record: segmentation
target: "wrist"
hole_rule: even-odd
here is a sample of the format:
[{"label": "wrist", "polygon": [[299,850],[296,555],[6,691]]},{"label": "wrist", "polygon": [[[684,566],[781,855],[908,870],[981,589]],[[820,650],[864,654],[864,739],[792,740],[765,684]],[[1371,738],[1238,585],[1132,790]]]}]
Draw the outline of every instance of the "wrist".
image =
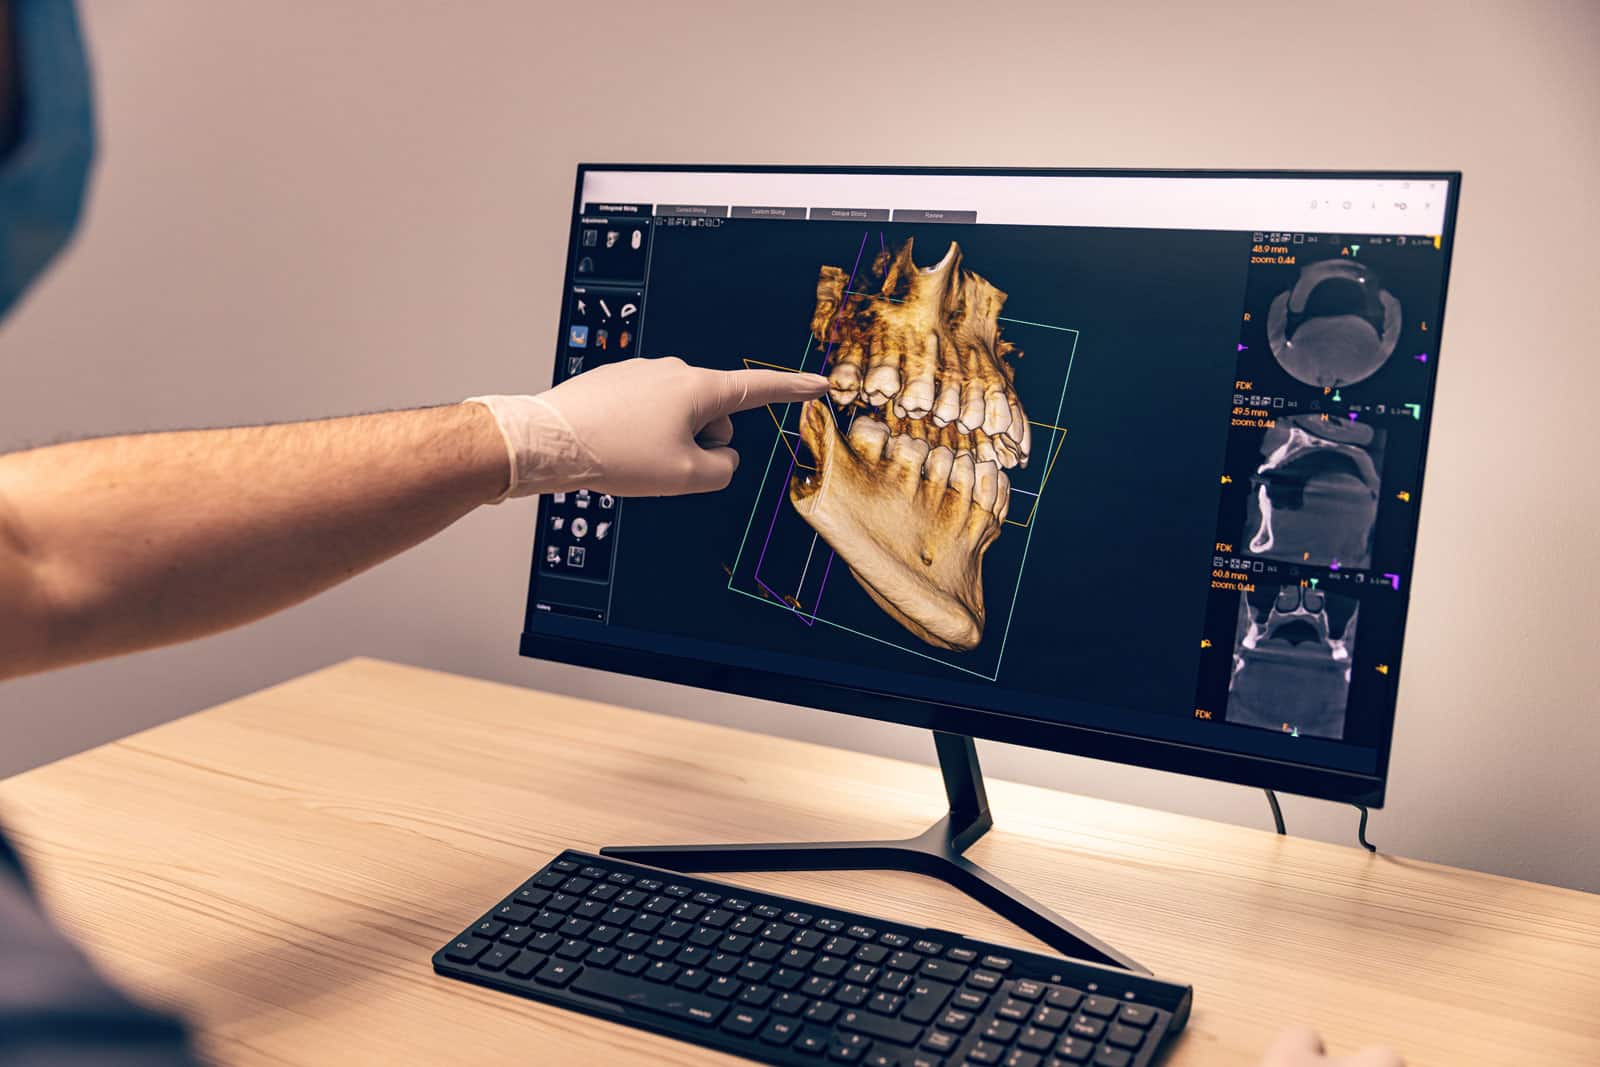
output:
[{"label": "wrist", "polygon": [[464,470],[478,504],[498,504],[508,497],[515,481],[516,459],[514,451],[491,408],[476,397],[454,405],[462,421]]}]

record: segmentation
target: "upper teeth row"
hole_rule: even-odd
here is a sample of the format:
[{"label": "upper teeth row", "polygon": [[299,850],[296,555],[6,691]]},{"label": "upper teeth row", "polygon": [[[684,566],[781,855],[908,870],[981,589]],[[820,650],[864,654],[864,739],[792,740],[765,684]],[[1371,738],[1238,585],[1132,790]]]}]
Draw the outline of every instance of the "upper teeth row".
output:
[{"label": "upper teeth row", "polygon": [[902,384],[898,368],[881,365],[870,369],[863,384],[858,368],[852,363],[837,363],[830,374],[830,396],[841,407],[859,401],[873,407],[888,406],[901,418],[928,419],[939,428],[954,422],[964,433],[979,430],[992,437],[1002,438],[1002,462],[1009,467],[1020,459],[1024,465],[1031,451],[1031,429],[1019,405],[1001,389],[986,387],[982,381],[947,379],[936,391],[933,376],[920,376]]}]

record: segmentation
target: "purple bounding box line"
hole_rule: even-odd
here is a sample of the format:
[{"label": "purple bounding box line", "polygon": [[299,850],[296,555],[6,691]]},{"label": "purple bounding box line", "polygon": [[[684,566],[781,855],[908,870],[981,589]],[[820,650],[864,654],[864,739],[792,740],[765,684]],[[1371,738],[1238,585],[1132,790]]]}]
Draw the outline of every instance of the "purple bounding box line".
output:
[{"label": "purple bounding box line", "polygon": [[810,618],[813,624],[817,618],[822,600],[823,593],[826,587],[832,564],[837,554],[830,550],[830,554],[818,592]]},{"label": "purple bounding box line", "polygon": [[[759,577],[775,528],[785,494],[780,492],[769,527],[753,572],[753,576],[758,585],[773,595],[809,626],[814,625],[815,613],[808,619],[803,611],[793,606]],[[852,286],[870,231],[864,231],[855,261],[845,288],[847,292]],[[830,324],[830,338],[821,367],[825,370],[833,348],[834,324]],[[791,461],[781,484],[786,485],[793,474],[796,461],[794,452],[791,448]],[[827,573],[825,569],[824,580],[826,584]],[[829,569],[832,561],[830,556]]]}]

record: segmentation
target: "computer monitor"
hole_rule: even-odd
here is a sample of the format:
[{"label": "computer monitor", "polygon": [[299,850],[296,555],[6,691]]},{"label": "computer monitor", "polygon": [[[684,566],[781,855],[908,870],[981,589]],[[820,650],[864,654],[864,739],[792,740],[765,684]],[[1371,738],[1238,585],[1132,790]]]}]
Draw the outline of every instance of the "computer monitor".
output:
[{"label": "computer monitor", "polygon": [[541,499],[521,651],[526,655],[926,728],[1377,807],[1384,799],[1460,174],[1456,173],[1133,171],[606,165],[578,167],[556,351],[556,383],[608,361],[672,355],[713,368],[769,367],[830,375],[829,397],[735,416],[739,470],[726,491],[690,497],[618,499],[585,490]]}]

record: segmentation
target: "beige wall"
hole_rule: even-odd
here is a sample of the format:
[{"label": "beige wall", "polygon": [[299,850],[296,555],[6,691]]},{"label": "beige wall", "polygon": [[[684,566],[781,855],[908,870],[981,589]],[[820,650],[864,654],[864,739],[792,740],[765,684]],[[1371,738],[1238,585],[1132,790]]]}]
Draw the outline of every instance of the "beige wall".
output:
[{"label": "beige wall", "polygon": [[[1600,752],[1596,572],[1597,208],[1600,198],[1600,7],[1594,4],[1072,4],[648,3],[152,2],[90,1],[86,13],[98,76],[104,151],[86,230],[69,258],[0,335],[0,447],[106,432],[286,419],[537,388],[547,381],[572,170],[577,160],[1294,167],[1459,167],[1466,172],[1390,795],[1371,832],[1391,851],[1600,891]],[[481,512],[421,549],[284,616],[206,642],[0,686],[0,775],[20,769],[359,652],[918,758],[932,746],[908,730],[517,659],[532,508],[516,505]],[[991,773],[1266,827],[1259,792],[991,745]],[[1288,799],[1293,831],[1350,841],[1351,810]]]}]

